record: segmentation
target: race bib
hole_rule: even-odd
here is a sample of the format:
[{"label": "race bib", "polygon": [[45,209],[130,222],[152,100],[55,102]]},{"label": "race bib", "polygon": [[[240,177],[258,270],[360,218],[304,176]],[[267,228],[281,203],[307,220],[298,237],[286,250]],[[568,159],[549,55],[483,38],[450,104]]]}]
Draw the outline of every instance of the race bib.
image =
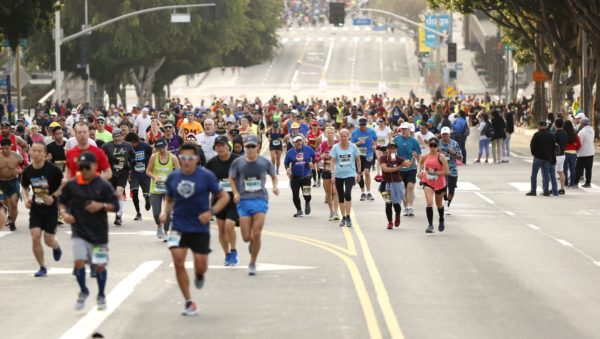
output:
[{"label": "race bib", "polygon": [[166,180],[162,177],[160,177],[155,183],[155,192],[160,193],[166,193]]},{"label": "race bib", "polygon": [[115,162],[114,167],[116,171],[120,171],[124,169],[124,159],[122,158],[115,158]]},{"label": "race bib", "polygon": [[174,231],[168,235],[167,238],[167,243],[169,250],[170,248],[179,247],[181,238],[181,235],[177,232]]},{"label": "race bib", "polygon": [[367,153],[367,148],[365,147],[358,147],[358,149],[361,155],[365,156]]},{"label": "race bib", "polygon": [[273,140],[272,142],[273,146],[279,146],[281,145],[281,141],[279,140]]},{"label": "race bib", "polygon": [[64,171],[66,165],[66,161],[62,160],[58,160],[60,161],[55,161],[54,164],[58,167],[63,171]]},{"label": "race bib", "polygon": [[349,154],[342,154],[344,155],[340,155],[340,162],[339,160],[340,166],[347,166],[351,165],[351,155]]},{"label": "race bib", "polygon": [[377,140],[377,144],[379,145],[383,145],[385,144],[385,140],[384,138],[380,138]]},{"label": "race bib", "polygon": [[391,195],[390,191],[386,190],[386,191],[381,192],[381,195],[385,203],[391,203]]},{"label": "race bib", "polygon": [[224,191],[228,192],[232,192],[232,188],[229,181],[226,179],[222,179],[220,182],[220,186]]},{"label": "race bib", "polygon": [[261,191],[261,182],[258,178],[254,177],[249,177],[244,180],[244,187],[246,192],[256,192]]},{"label": "race bib", "polygon": [[437,174],[433,174],[428,172],[426,174],[427,179],[431,181],[434,181],[438,179],[438,175]]},{"label": "race bib", "polygon": [[311,186],[307,185],[308,186],[302,186],[302,191],[304,196],[308,196],[311,195]]},{"label": "race bib", "polygon": [[32,191],[33,189],[34,203],[42,205],[44,202],[44,198],[48,196],[49,192],[49,187],[47,179],[44,177],[39,177],[37,178],[32,178],[31,181]]},{"label": "race bib", "polygon": [[145,155],[144,151],[137,151],[136,154],[135,158],[136,162],[134,169],[137,172],[144,172],[145,170]]},{"label": "race bib", "polygon": [[104,265],[108,263],[108,248],[104,246],[95,245],[94,247],[93,245],[92,256],[92,263],[98,265]]}]

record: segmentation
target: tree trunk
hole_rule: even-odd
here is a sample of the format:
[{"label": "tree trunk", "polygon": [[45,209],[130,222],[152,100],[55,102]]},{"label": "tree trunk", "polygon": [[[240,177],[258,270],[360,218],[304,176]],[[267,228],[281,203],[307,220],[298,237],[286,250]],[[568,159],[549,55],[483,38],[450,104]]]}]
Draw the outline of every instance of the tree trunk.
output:
[{"label": "tree trunk", "polygon": [[119,85],[118,92],[118,94],[121,100],[122,106],[127,111],[126,91],[126,84],[127,83],[123,82]]},{"label": "tree trunk", "polygon": [[117,102],[117,98],[118,84],[113,83],[106,85],[106,90],[108,94],[109,100],[109,107],[112,103],[113,104],[116,106]]},{"label": "tree trunk", "polygon": [[129,72],[130,78],[135,88],[138,99],[138,103],[144,105],[151,103],[154,84],[156,72],[160,69],[165,60],[165,56],[148,67],[142,66],[137,67],[137,73],[133,68]]},{"label": "tree trunk", "polygon": [[164,89],[164,86],[155,86],[154,90],[153,92],[155,100],[155,108],[161,111],[163,107],[166,99],[166,94]]}]

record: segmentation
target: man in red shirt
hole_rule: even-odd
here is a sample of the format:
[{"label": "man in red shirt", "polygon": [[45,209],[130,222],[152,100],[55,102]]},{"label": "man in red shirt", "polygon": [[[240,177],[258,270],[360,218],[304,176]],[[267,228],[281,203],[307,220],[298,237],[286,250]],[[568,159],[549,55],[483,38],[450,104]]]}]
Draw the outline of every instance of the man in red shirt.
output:
[{"label": "man in red shirt", "polygon": [[96,156],[97,162],[97,169],[103,179],[108,180],[112,177],[112,171],[106,155],[101,149],[89,143],[89,127],[84,123],[77,123],[74,128],[77,145],[71,149],[66,154],[66,159],[65,178],[74,178],[79,170],[79,166],[77,160],[80,154],[84,152],[92,152]]}]

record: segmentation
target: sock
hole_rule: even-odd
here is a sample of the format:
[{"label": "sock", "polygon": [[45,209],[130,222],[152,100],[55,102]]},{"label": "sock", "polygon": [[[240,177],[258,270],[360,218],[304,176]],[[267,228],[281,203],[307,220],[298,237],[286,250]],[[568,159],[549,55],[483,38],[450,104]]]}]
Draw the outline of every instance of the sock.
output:
[{"label": "sock", "polygon": [[105,288],[107,280],[107,272],[105,267],[104,270],[102,272],[98,271],[97,274],[97,280],[99,292],[98,291],[98,296],[100,296],[104,297],[105,295]]},{"label": "sock", "polygon": [[186,305],[185,303],[186,308],[190,307],[192,303],[193,303],[191,299],[190,300],[186,300]]},{"label": "sock", "polygon": [[401,212],[401,205],[398,203],[394,204],[393,205],[394,209],[397,216],[399,216]]},{"label": "sock", "polygon": [[133,190],[135,191],[132,191],[132,198],[137,215],[138,214],[140,213],[139,200],[139,198],[137,190]]},{"label": "sock", "polygon": [[385,209],[388,222],[391,222],[392,220],[392,204],[390,203],[386,203],[385,205]]},{"label": "sock", "polygon": [[121,217],[123,212],[123,206],[124,204],[122,200],[119,200],[119,209],[117,213],[115,214],[119,217]]},{"label": "sock", "polygon": [[429,226],[433,224],[433,207],[426,207],[426,213]]},{"label": "sock", "polygon": [[231,249],[231,252],[236,252],[237,254],[237,250],[235,249]]},{"label": "sock", "polygon": [[442,208],[438,208],[439,220],[440,223],[444,223],[444,207],[440,207]]},{"label": "sock", "polygon": [[78,283],[80,287],[81,292],[85,294],[89,294],[89,291],[87,287],[85,282],[86,276],[85,268],[81,268],[77,269],[76,267],[75,271],[75,275]]}]

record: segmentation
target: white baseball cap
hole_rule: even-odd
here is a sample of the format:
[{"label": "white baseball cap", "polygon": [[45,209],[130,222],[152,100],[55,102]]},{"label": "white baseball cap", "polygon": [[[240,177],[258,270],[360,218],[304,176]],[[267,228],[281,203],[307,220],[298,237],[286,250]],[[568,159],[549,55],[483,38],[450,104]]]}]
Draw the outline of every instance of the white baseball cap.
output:
[{"label": "white baseball cap", "polygon": [[581,112],[576,115],[575,116],[576,119],[582,119],[586,117],[584,113]]},{"label": "white baseball cap", "polygon": [[407,122],[403,122],[402,124],[401,122],[400,129],[410,129],[410,124]]},{"label": "white baseball cap", "polygon": [[298,136],[293,137],[292,141],[295,142],[301,140],[299,141],[303,140],[301,136],[297,135]]},{"label": "white baseball cap", "polygon": [[441,130],[440,134],[451,134],[451,130],[450,128],[446,126],[445,128],[444,126]]}]

